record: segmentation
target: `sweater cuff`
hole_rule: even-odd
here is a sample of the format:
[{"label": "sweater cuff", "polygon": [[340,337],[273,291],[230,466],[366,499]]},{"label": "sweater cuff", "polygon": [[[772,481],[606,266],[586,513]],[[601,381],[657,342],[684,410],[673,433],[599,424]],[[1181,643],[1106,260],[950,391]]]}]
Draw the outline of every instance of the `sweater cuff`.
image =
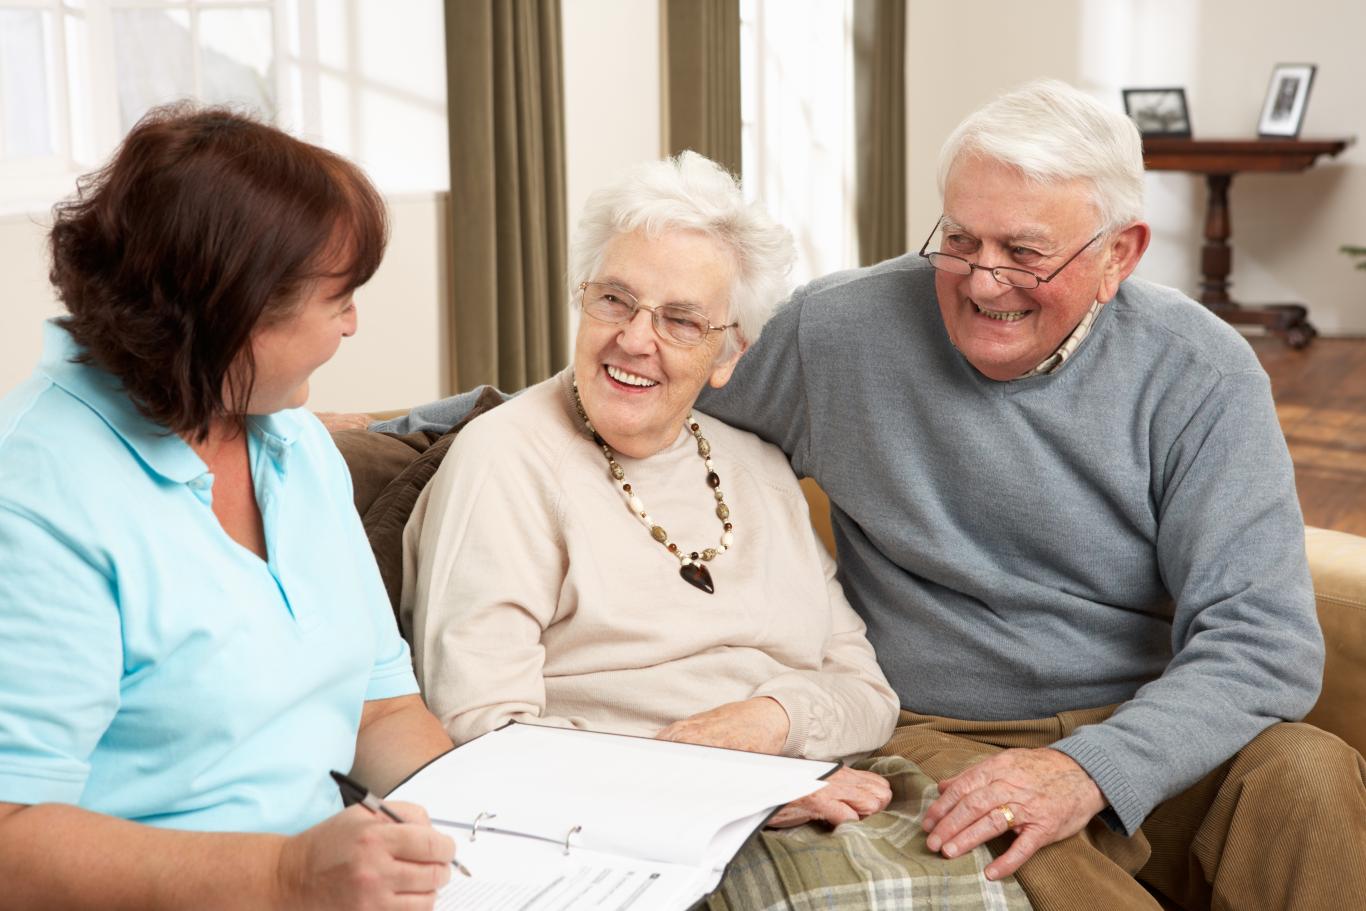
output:
[{"label": "sweater cuff", "polygon": [[1110,812],[1102,811],[1100,818],[1113,829],[1116,819],[1123,834],[1130,837],[1137,832],[1150,810],[1134,791],[1125,773],[1101,747],[1091,741],[1084,732],[1080,731],[1049,746],[1054,749],[1066,754],[1080,765],[1094,781],[1108,802]]},{"label": "sweater cuff", "polygon": [[805,757],[810,727],[810,717],[803,707],[803,700],[795,693],[778,690],[770,691],[761,687],[753,693],[754,697],[767,697],[777,702],[787,714],[789,721],[789,731],[780,754],[789,757]]}]

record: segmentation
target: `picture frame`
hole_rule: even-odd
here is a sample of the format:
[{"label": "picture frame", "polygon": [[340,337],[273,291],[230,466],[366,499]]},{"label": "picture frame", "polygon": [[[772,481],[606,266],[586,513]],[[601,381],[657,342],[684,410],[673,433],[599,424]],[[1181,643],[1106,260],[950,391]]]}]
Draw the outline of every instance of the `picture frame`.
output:
[{"label": "picture frame", "polygon": [[1303,123],[1309,94],[1316,70],[1316,64],[1278,64],[1274,67],[1258,125],[1258,135],[1262,138],[1297,138]]},{"label": "picture frame", "polygon": [[1143,137],[1188,137],[1192,135],[1191,122],[1184,89],[1179,87],[1160,88],[1131,88],[1122,90],[1125,112],[1134,121]]}]

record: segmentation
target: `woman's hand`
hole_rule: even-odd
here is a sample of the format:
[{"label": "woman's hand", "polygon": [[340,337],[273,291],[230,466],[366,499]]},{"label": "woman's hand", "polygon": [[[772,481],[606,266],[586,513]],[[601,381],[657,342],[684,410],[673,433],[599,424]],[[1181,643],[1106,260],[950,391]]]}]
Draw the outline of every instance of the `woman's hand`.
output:
[{"label": "woman's hand", "polygon": [[789,733],[790,721],[786,712],[777,701],[769,697],[756,697],[742,701],[728,703],[672,723],[657,734],[656,739],[705,745],[770,754],[780,753]]},{"label": "woman's hand", "polygon": [[816,820],[822,820],[833,826],[865,818],[884,809],[891,800],[892,790],[886,779],[876,773],[844,767],[836,771],[821,790],[786,805],[771,818],[767,825],[774,828],[792,827]]},{"label": "woman's hand", "polygon": [[389,806],[406,822],[398,824],[356,805],[287,840],[281,850],[278,869],[282,895],[278,907],[294,909],[365,909],[429,909],[435,906],[436,893],[451,877],[454,840],[432,828],[424,809],[414,804],[393,803]]},{"label": "woman's hand", "polygon": [[316,416],[328,431],[333,433],[346,430],[366,430],[374,419],[368,414],[360,413],[314,412]]}]

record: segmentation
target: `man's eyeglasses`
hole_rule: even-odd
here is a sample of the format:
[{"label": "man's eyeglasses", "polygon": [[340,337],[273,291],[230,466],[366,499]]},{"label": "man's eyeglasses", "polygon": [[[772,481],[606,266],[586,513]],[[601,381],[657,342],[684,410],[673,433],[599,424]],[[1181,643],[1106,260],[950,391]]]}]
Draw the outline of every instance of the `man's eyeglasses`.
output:
[{"label": "man's eyeglasses", "polygon": [[692,347],[701,344],[711,333],[737,327],[738,323],[712,327],[704,313],[697,309],[675,304],[667,304],[653,308],[644,308],[632,294],[615,285],[598,282],[582,282],[580,286],[582,311],[597,320],[611,324],[629,323],[642,308],[650,312],[654,329],[662,338],[683,346]]},{"label": "man's eyeglasses", "polygon": [[1104,231],[1099,232],[1050,274],[1044,277],[1023,268],[1011,267],[992,267],[975,264],[960,256],[941,252],[925,252],[931,240],[944,220],[942,214],[918,254],[927,260],[937,270],[959,275],[970,276],[975,269],[989,272],[997,282],[1013,287],[1024,289],[1032,289],[1051,281],[1065,268],[1103,235]]}]

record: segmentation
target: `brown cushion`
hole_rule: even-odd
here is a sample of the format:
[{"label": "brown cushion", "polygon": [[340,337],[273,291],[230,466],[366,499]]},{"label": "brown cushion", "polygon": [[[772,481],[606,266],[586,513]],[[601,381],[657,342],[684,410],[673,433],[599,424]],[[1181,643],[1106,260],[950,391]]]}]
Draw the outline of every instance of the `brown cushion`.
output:
[{"label": "brown cushion", "polygon": [[[402,582],[402,537],[404,528],[422,490],[435,474],[456,436],[469,422],[503,402],[501,395],[493,388],[485,388],[466,417],[446,434],[438,438],[416,457],[411,459],[362,513],[363,523],[393,607],[397,611]],[[406,437],[415,437],[421,434],[410,434]]]},{"label": "brown cushion", "polygon": [[345,430],[332,433],[332,439],[345,459],[352,478],[355,505],[358,513],[363,516],[377,497],[411,462],[428,449],[437,435],[429,432],[418,432],[402,435],[372,432],[367,430]]}]

